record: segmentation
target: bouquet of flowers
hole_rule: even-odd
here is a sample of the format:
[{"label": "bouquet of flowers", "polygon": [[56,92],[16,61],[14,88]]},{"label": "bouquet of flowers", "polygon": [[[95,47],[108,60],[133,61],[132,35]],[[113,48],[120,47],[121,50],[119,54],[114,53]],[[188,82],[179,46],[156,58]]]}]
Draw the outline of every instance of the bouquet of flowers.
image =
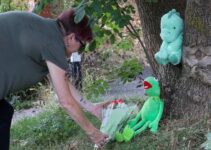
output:
[{"label": "bouquet of flowers", "polygon": [[102,122],[100,130],[104,133],[108,135],[109,136],[108,140],[114,140],[115,136],[116,133],[124,126],[131,115],[137,107],[135,106],[137,105],[130,106],[125,103],[123,99],[117,99],[119,100],[115,100],[104,109],[102,113]]}]

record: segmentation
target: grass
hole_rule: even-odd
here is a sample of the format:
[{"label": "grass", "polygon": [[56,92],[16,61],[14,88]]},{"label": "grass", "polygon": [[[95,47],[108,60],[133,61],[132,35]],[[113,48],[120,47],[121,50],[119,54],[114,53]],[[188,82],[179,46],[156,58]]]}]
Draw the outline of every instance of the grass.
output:
[{"label": "grass", "polygon": [[15,109],[15,110],[28,109],[33,107],[34,106],[33,102],[35,101],[28,101],[30,100],[26,101],[28,100],[24,101],[16,100],[17,101],[13,101],[12,104]]},{"label": "grass", "polygon": [[[23,119],[17,122],[12,126],[11,135],[11,150],[71,150],[93,150],[93,144],[88,138],[85,134],[80,128],[61,108],[57,107],[50,107],[36,117]],[[208,123],[206,120],[201,121],[191,125],[186,125],[183,120],[166,120],[162,122],[161,121],[158,133],[154,134],[150,133],[149,130],[144,131],[143,133],[132,140],[131,142],[125,143],[110,142],[103,148],[106,150],[159,150],[196,150],[200,149],[201,144],[207,140],[205,136],[209,128]],[[94,117],[86,112],[87,117],[92,122],[98,127],[100,126],[100,122]]]}]

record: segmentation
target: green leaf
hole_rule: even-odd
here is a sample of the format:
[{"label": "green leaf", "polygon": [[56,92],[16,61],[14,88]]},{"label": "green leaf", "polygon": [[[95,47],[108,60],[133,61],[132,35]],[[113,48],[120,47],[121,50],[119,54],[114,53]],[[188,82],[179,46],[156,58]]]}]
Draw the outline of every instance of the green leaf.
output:
[{"label": "green leaf", "polygon": [[117,48],[120,49],[122,49],[126,51],[131,50],[129,49],[133,48],[133,42],[130,40],[123,40],[125,39],[121,40],[117,45]]},{"label": "green leaf", "polygon": [[[92,17],[91,18],[89,22],[89,23],[92,27],[95,38],[96,43],[90,45],[90,48],[86,50],[93,50],[97,47],[101,45],[102,45],[109,40],[110,40],[112,44],[116,43],[117,39],[122,38],[122,36],[123,28],[130,23],[130,20],[132,20],[131,13],[135,10],[133,6],[127,4],[123,6],[119,7],[116,3],[121,3],[124,1],[122,0],[121,1],[105,0],[101,1],[97,0],[90,0],[92,1],[83,0],[81,3],[80,0],[75,0],[78,5],[76,8],[76,15],[74,19],[76,23],[80,22],[83,18],[85,14]],[[125,15],[122,14],[123,11]]]},{"label": "green leaf", "polygon": [[93,28],[95,23],[95,19],[91,17],[92,18],[89,18],[88,26],[89,24],[91,28]]},{"label": "green leaf", "polygon": [[101,7],[102,3],[98,0],[94,0],[91,6],[92,8],[93,6],[93,10],[99,15],[103,14],[102,13],[102,8]]},{"label": "green leaf", "polygon": [[88,48],[90,51],[94,51],[96,48],[96,41],[95,40],[89,44]]},{"label": "green leaf", "polygon": [[84,7],[80,7],[76,12],[76,14],[74,18],[74,22],[77,24],[84,18],[85,14],[85,12]]},{"label": "green leaf", "polygon": [[109,36],[113,34],[112,33],[110,30],[103,30],[103,32],[104,34]]},{"label": "green leaf", "polygon": [[105,14],[102,18],[102,24],[106,24],[106,23],[108,19],[108,18]]},{"label": "green leaf", "polygon": [[87,97],[90,98],[95,98],[97,97],[101,94],[105,93],[106,89],[108,89],[108,87],[109,87],[107,82],[101,79],[97,79],[99,80],[95,80],[89,88],[89,91]]},{"label": "green leaf", "polygon": [[138,76],[139,73],[143,70],[142,66],[138,61],[138,59],[134,58],[135,59],[131,59],[124,61],[124,63],[115,71],[117,72],[117,76],[121,79],[122,82],[123,80],[123,83],[132,81],[136,76]]},{"label": "green leaf", "polygon": [[114,35],[113,34],[110,36],[110,40],[113,45],[115,43],[115,39],[116,39]]},{"label": "green leaf", "polygon": [[78,9],[82,7],[84,7],[85,3],[86,5],[86,0],[82,0],[80,4],[75,8]]}]

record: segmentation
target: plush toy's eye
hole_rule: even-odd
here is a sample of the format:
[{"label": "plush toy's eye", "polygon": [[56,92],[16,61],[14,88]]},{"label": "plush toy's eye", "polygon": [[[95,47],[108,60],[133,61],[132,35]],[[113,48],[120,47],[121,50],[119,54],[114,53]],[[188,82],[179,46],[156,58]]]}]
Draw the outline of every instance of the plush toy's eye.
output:
[{"label": "plush toy's eye", "polygon": [[154,77],[155,80],[158,81],[158,78]]},{"label": "plush toy's eye", "polygon": [[176,27],[173,27],[173,29],[176,29]]}]

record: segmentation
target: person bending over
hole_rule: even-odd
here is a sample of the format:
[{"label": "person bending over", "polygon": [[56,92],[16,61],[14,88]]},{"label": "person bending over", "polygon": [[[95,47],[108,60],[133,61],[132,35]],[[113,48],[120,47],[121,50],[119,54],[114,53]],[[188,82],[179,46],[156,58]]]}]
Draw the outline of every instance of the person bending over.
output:
[{"label": "person bending over", "polygon": [[27,88],[33,85],[49,74],[60,103],[62,107],[66,110],[73,120],[74,119],[96,145],[103,146],[106,142],[107,135],[102,133],[89,121],[87,119],[82,111],[81,107],[90,112],[99,118],[102,108],[105,103],[95,105],[90,102],[83,99],[69,81],[68,76],[68,63],[66,59],[68,57],[74,52],[78,51],[80,47],[93,40],[92,30],[88,24],[89,19],[86,15],[77,25],[74,21],[75,11],[72,9],[68,9],[62,13],[55,19],[48,19],[29,12],[12,11],[3,13],[0,13],[0,150],[9,150],[9,144],[11,120],[13,115],[13,107],[4,98],[10,93]]}]

